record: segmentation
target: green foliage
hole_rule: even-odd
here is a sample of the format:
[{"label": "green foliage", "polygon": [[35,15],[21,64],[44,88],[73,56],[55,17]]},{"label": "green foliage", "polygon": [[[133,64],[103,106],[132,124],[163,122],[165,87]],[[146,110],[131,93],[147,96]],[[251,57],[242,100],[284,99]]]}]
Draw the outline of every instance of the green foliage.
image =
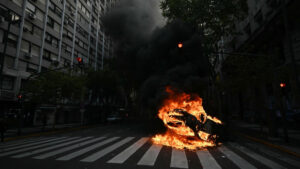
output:
[{"label": "green foliage", "polygon": [[247,2],[244,0],[163,0],[161,3],[161,8],[163,11],[163,16],[167,17],[171,21],[176,19],[180,19],[192,24],[197,28],[203,33],[206,46],[210,48],[214,46],[216,41],[220,40],[220,37],[226,35],[233,33],[235,21],[243,19],[248,10],[247,6]]},{"label": "green foliage", "polygon": [[222,87],[225,88],[238,91],[243,89],[247,86],[258,86],[262,84],[271,83],[280,79],[284,80],[288,77],[288,73],[290,70],[290,68],[285,66],[279,67],[274,64],[272,56],[264,55],[251,56],[239,55],[232,55],[227,57],[223,64],[222,69],[223,74],[226,79],[227,80],[223,81]]},{"label": "green foliage", "polygon": [[116,73],[117,72],[112,71],[108,69],[103,69],[105,70],[96,71],[92,71],[88,73],[88,76],[87,87],[97,94],[105,95],[105,96],[117,94],[118,92],[119,83],[119,79]]},{"label": "green foliage", "polygon": [[84,88],[85,84],[85,77],[81,76],[72,76],[62,72],[53,71],[45,73],[44,73],[37,77],[28,81],[25,87],[25,91],[27,96],[29,96],[30,100],[35,103],[48,103],[53,104],[60,103],[63,99],[74,100],[78,100],[82,96],[82,92]]}]

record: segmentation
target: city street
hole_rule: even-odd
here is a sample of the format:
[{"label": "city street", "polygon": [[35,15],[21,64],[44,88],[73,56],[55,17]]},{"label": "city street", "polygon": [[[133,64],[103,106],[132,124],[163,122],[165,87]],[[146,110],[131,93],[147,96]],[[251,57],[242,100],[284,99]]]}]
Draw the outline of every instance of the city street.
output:
[{"label": "city street", "polygon": [[289,168],[294,169],[299,168],[300,164],[299,160],[253,142],[243,141],[236,139],[224,143],[221,146],[193,152],[188,150],[182,151],[163,146],[151,144],[151,135],[145,132],[142,125],[117,125],[115,124],[67,133],[58,135],[30,138],[23,140],[19,140],[0,144],[0,161],[1,167],[9,169],[36,169],[40,168],[47,169],[59,168],[70,169],[125,169],[123,168],[134,169],[150,168],[159,169],[175,168],[206,169],[218,169],[222,168],[229,169],[278,169]]}]

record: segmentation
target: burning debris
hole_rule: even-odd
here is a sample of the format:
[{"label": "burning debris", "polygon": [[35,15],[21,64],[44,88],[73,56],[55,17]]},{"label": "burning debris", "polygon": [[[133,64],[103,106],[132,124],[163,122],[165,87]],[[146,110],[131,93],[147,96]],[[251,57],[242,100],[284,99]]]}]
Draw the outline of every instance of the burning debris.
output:
[{"label": "burning debris", "polygon": [[167,87],[166,91],[170,96],[164,101],[162,106],[159,110],[158,117],[162,120],[164,124],[168,129],[166,133],[162,135],[157,135],[152,138],[152,141],[156,144],[161,144],[167,146],[173,147],[179,149],[188,149],[193,150],[200,149],[206,147],[211,147],[216,146],[215,139],[216,141],[217,136],[211,133],[204,125],[209,121],[213,122],[217,124],[223,124],[220,120],[215,117],[208,116],[202,106],[202,99],[197,95],[192,95],[184,93],[177,93],[173,91],[170,87]]}]

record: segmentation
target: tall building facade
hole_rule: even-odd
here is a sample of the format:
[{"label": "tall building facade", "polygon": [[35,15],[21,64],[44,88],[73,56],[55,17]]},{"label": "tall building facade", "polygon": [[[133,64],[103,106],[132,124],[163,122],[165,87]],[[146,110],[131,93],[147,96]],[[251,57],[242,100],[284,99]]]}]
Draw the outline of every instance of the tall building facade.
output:
[{"label": "tall building facade", "polygon": [[19,91],[25,81],[24,80],[32,74],[41,72],[48,69],[71,66],[77,63],[76,58],[81,57],[86,65],[96,70],[103,68],[103,59],[106,57],[112,57],[113,47],[109,36],[105,34],[101,20],[102,15],[115,4],[115,0],[0,0],[0,64],[1,68],[0,79],[0,111],[5,111],[15,103]]},{"label": "tall building facade", "polygon": [[[262,80],[253,85],[249,80],[250,85],[246,86],[240,91],[235,91],[235,93],[227,93],[226,101],[230,107],[230,111],[236,116],[253,120],[257,118],[261,118],[261,114],[266,118],[266,111],[259,113],[258,102],[260,98],[260,104],[264,105],[264,110],[269,109],[272,117],[276,117],[275,113],[280,108],[274,104],[274,97],[276,97],[276,91],[280,86],[280,82],[286,83],[286,108],[291,109],[300,109],[299,99],[300,63],[300,26],[299,21],[300,13],[299,11],[300,1],[296,0],[248,0],[248,14],[244,20],[236,23],[236,32],[239,34],[224,37],[218,42],[219,52],[217,59],[215,68],[218,79],[228,80],[228,76],[223,71],[223,64],[226,59],[236,55],[245,56],[249,58],[266,57],[270,58],[275,71],[270,74],[275,79],[271,82],[266,80]],[[279,77],[285,68],[290,68],[284,77]],[[266,73],[261,71],[261,74]]]}]

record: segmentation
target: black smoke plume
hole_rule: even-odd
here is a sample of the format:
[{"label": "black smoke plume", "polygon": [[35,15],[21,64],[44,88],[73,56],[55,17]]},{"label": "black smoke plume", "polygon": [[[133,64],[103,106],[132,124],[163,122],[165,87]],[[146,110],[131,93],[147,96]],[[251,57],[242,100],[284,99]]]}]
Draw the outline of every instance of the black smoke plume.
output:
[{"label": "black smoke plume", "polygon": [[[141,112],[151,116],[155,116],[164,96],[165,98],[165,86],[171,86],[179,90],[191,93],[200,93],[207,85],[207,79],[209,72],[208,63],[208,59],[203,56],[201,49],[201,37],[193,27],[181,21],[177,20],[171,22],[162,27],[157,26],[158,21],[156,16],[158,11],[152,8],[157,5],[157,1],[151,0],[121,0],[120,4],[114,8],[104,17],[103,21],[105,29],[115,42],[115,51],[117,67],[133,86],[138,90],[139,102],[139,106],[141,106]],[[183,43],[183,49],[177,46],[179,42]]]}]

